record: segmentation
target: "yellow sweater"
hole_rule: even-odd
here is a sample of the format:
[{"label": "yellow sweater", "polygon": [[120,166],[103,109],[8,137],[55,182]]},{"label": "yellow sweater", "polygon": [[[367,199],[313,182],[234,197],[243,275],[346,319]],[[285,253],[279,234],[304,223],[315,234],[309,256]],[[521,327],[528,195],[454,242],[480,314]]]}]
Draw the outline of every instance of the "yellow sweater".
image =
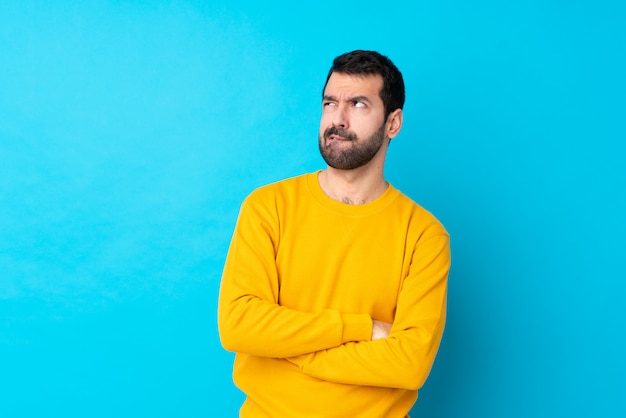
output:
[{"label": "yellow sweater", "polygon": [[[243,202],[223,272],[218,312],[220,336],[224,348],[237,353],[233,373],[235,384],[248,396],[240,411],[240,417],[304,418],[405,417],[417,398],[417,391],[429,374],[444,329],[447,279],[450,262],[449,235],[435,217],[391,186],[375,201],[362,205],[348,205],[329,199],[320,188],[315,172],[262,187],[250,194]],[[372,319],[393,323],[389,338],[371,341]]]}]

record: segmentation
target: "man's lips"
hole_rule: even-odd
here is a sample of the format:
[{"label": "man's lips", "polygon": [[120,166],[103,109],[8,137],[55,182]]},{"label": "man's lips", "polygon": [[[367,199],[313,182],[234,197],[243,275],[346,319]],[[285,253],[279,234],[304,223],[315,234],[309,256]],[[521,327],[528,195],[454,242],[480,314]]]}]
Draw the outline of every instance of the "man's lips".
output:
[{"label": "man's lips", "polygon": [[350,141],[350,139],[348,139],[339,135],[333,134],[331,135],[329,135],[327,139],[329,140],[336,141]]},{"label": "man's lips", "polygon": [[336,126],[331,126],[324,132],[324,136],[326,144],[335,143],[348,143],[353,141],[357,139],[357,136],[353,133],[349,131],[335,127]]}]

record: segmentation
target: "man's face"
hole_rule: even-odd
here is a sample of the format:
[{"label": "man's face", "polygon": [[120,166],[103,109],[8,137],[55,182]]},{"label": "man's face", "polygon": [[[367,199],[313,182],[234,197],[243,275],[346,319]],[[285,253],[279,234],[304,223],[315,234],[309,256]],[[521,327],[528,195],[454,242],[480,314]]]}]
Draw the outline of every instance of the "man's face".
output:
[{"label": "man's face", "polygon": [[322,113],[319,136],[319,148],[323,158],[330,167],[347,170],[358,168],[370,162],[379,150],[385,139],[384,105],[379,93],[382,88],[383,82],[381,75],[372,75],[363,77],[348,75],[340,73],[332,73],[325,88],[322,103]]}]

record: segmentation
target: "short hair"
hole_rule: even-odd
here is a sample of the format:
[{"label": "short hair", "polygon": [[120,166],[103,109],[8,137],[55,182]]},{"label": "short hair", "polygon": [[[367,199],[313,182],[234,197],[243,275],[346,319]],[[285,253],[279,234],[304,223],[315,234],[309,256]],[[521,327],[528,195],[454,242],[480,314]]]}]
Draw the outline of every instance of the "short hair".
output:
[{"label": "short hair", "polygon": [[349,75],[363,76],[374,75],[380,75],[383,80],[383,86],[379,94],[383,102],[386,120],[390,113],[398,109],[403,109],[405,98],[405,88],[402,74],[390,59],[375,51],[355,50],[336,57],[328,73],[322,95],[332,74],[336,72]]}]

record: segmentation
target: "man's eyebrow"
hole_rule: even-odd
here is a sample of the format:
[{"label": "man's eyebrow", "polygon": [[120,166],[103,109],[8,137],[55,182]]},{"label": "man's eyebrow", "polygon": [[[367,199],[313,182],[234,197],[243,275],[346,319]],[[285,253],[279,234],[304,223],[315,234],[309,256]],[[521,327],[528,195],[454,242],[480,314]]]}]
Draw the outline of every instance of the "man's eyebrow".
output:
[{"label": "man's eyebrow", "polygon": [[371,103],[371,101],[367,96],[361,95],[356,95],[358,96],[350,97],[348,100],[352,102],[364,102]]},{"label": "man's eyebrow", "polygon": [[[352,102],[364,102],[371,103],[371,101],[367,96],[363,95],[358,95],[356,96],[349,97],[348,96],[347,101]],[[324,95],[323,97],[323,101],[337,101],[336,96]]]}]

